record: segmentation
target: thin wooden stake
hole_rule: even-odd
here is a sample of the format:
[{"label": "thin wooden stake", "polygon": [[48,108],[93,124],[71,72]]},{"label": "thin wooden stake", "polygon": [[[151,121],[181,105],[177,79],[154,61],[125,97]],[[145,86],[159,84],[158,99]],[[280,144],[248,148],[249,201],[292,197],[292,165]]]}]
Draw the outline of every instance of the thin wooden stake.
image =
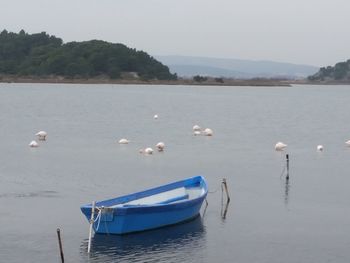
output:
[{"label": "thin wooden stake", "polygon": [[64,263],[64,257],[62,243],[60,234],[60,230],[61,229],[57,228],[57,233],[59,245],[61,260],[62,263]]},{"label": "thin wooden stake", "polygon": [[227,203],[231,202],[230,201],[230,197],[228,191],[227,183],[225,178],[223,178],[222,183],[222,184],[224,187],[225,193],[226,191],[227,199]]},{"label": "thin wooden stake", "polygon": [[289,156],[290,155],[286,154],[286,167],[287,171],[286,180],[289,180]]},{"label": "thin wooden stake", "polygon": [[89,234],[88,247],[88,253],[90,253],[91,247],[91,243],[92,235],[94,220],[95,207],[96,203],[94,200],[92,203],[92,208],[90,222]]}]

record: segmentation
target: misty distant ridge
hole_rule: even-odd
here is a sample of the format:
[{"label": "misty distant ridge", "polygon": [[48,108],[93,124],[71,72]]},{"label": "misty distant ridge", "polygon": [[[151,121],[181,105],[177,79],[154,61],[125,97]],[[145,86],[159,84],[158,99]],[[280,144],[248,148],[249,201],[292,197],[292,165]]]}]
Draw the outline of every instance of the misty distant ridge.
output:
[{"label": "misty distant ridge", "polygon": [[172,73],[176,73],[181,77],[191,77],[197,75],[216,77],[239,78],[245,79],[262,77],[265,78],[281,78],[298,79],[307,77],[307,76],[315,74],[319,69],[318,67],[307,65],[266,61],[258,61],[235,59],[230,59],[184,56],[155,56],[156,59],[167,65]]}]

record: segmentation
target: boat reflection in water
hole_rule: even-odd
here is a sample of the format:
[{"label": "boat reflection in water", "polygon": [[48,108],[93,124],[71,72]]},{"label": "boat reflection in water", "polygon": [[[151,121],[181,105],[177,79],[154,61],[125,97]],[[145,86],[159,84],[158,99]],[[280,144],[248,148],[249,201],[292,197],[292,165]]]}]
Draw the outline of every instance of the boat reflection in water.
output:
[{"label": "boat reflection in water", "polygon": [[87,246],[88,240],[84,240],[81,246],[81,254],[83,261],[96,262],[195,262],[202,262],[200,259],[205,257],[205,230],[202,222],[202,218],[198,215],[193,221],[149,231],[125,235],[115,235],[95,234],[92,240],[92,247],[90,255],[87,254]]}]

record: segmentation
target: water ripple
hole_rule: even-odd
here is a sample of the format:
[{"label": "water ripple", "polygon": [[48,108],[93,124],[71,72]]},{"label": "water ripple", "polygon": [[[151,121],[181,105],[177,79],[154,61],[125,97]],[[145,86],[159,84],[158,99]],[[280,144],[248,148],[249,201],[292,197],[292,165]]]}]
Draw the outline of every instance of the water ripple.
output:
[{"label": "water ripple", "polygon": [[46,190],[42,191],[41,191],[22,193],[8,193],[0,194],[0,198],[24,198],[41,197],[51,198],[59,196],[58,195],[58,192],[54,191]]},{"label": "water ripple", "polygon": [[192,257],[197,259],[204,250],[205,244],[205,231],[200,216],[194,220],[190,222],[174,226],[140,233],[121,236],[115,235],[106,235],[96,234],[92,241],[92,251],[91,255],[87,255],[87,240],[84,240],[81,245],[81,251],[82,261],[97,262],[174,262],[191,262]]}]

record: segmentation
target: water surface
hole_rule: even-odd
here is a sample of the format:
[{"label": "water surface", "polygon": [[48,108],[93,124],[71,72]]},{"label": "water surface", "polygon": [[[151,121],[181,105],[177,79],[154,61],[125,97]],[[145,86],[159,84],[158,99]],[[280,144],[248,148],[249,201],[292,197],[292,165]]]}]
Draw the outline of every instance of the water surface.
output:
[{"label": "water surface", "polygon": [[[350,136],[349,111],[350,86],[238,87],[138,86],[109,85],[0,84],[0,253],[2,262],[59,262],[56,228],[61,227],[66,262],[270,262],[350,262],[350,256],[350,173],[349,169],[350,149],[343,144]],[[93,252],[89,257],[86,253],[88,224],[79,209],[82,204],[126,194],[194,175],[205,175],[212,193],[208,197],[209,206],[196,221],[168,228],[122,237],[95,235],[93,245]],[[285,175],[281,176],[285,163],[285,153],[274,152],[273,146],[278,140],[287,143],[290,157],[290,180],[286,184]],[[231,199],[224,220],[222,214],[220,184],[222,178],[227,178]],[[137,151],[141,148],[154,145],[163,140],[166,145],[165,152],[143,157]],[[46,130],[49,138],[36,149],[29,148],[28,144],[38,130]],[[214,129],[214,137],[191,136],[193,124]],[[132,141],[127,145],[120,145],[116,142],[124,136]],[[324,153],[315,152],[318,144],[324,145]],[[154,114],[160,115],[158,120],[153,119]]]}]

